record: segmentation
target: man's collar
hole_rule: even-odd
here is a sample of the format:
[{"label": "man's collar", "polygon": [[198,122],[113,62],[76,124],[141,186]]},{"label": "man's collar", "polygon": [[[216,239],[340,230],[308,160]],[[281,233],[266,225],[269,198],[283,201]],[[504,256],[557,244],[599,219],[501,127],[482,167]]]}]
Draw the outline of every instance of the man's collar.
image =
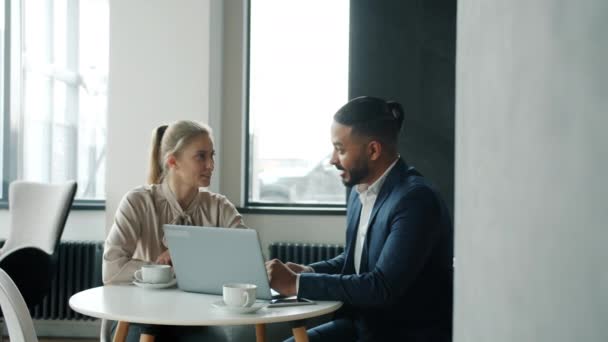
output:
[{"label": "man's collar", "polygon": [[370,185],[363,183],[359,184],[355,186],[355,191],[360,194],[366,191],[369,193],[378,194],[388,174],[398,162],[400,158],[399,154],[396,159],[385,171],[379,178]]}]

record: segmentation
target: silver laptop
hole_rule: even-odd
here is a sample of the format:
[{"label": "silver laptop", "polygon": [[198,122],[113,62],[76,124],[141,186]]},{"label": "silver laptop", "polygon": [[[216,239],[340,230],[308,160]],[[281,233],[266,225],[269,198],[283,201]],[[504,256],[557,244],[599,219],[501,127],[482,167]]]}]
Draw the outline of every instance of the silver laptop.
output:
[{"label": "silver laptop", "polygon": [[176,275],[179,288],[185,291],[221,295],[223,283],[249,283],[257,285],[257,299],[271,300],[272,295],[258,237],[256,231],[252,229],[243,229],[208,227],[172,225],[164,224],[164,230]]}]

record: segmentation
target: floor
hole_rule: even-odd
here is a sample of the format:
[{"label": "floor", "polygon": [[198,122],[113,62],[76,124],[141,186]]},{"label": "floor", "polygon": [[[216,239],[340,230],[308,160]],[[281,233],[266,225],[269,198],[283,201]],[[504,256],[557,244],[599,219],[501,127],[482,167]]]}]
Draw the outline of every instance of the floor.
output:
[{"label": "floor", "polygon": [[39,342],[95,342],[99,340],[97,339],[86,339],[76,338],[72,339],[60,338],[41,338],[40,337]]},{"label": "floor", "polygon": [[[224,339],[230,341],[235,341],[239,342],[246,341],[255,341],[255,329],[251,326],[235,326],[223,327],[226,335]],[[288,324],[279,323],[267,326],[266,335],[267,341],[272,342],[282,341],[291,336],[291,326]],[[99,341],[99,337],[95,338],[86,338],[78,337],[74,338],[58,337],[39,337],[39,342],[95,342]],[[329,316],[322,316],[316,318],[310,319],[308,323],[311,327],[325,322],[329,320]],[[5,336],[0,342],[8,342],[10,341],[8,337]]]},{"label": "floor", "polygon": [[[72,339],[64,338],[39,338],[39,342],[96,342],[100,340],[98,339],[88,339],[76,338]],[[10,342],[10,340],[9,339],[5,337],[3,341],[6,342]]]}]

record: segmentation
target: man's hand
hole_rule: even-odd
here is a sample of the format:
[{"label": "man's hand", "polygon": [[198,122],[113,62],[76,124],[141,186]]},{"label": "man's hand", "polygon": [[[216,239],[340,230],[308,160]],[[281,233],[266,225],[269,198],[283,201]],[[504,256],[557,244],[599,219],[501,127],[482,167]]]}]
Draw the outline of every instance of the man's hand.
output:
[{"label": "man's hand", "polygon": [[168,249],[162,253],[160,254],[155,262],[155,263],[159,264],[172,265],[172,262],[170,254]]},{"label": "man's hand", "polygon": [[278,259],[274,259],[266,262],[265,264],[269,279],[270,287],[280,293],[281,295],[290,296],[296,295],[296,284],[297,276],[295,272],[291,270],[288,266],[284,264]]},{"label": "man's hand", "polygon": [[309,273],[313,272],[313,269],[311,267],[303,265],[290,262],[287,262],[285,265],[292,271],[296,273],[296,274],[303,273]]}]

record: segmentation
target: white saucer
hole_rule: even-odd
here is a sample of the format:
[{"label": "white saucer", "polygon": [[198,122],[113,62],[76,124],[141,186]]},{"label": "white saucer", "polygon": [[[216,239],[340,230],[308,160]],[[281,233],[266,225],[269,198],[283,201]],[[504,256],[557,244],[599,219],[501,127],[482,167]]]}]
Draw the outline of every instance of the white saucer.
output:
[{"label": "white saucer", "polygon": [[266,303],[255,303],[250,307],[237,307],[227,306],[222,299],[218,301],[212,303],[212,305],[216,308],[230,312],[235,313],[252,313],[257,311],[266,306]]},{"label": "white saucer", "polygon": [[177,282],[176,278],[173,278],[170,282],[166,283],[145,283],[139,282],[136,280],[133,281],[133,285],[134,284],[139,287],[143,288],[156,289],[160,289],[167,288],[175,286]]}]

